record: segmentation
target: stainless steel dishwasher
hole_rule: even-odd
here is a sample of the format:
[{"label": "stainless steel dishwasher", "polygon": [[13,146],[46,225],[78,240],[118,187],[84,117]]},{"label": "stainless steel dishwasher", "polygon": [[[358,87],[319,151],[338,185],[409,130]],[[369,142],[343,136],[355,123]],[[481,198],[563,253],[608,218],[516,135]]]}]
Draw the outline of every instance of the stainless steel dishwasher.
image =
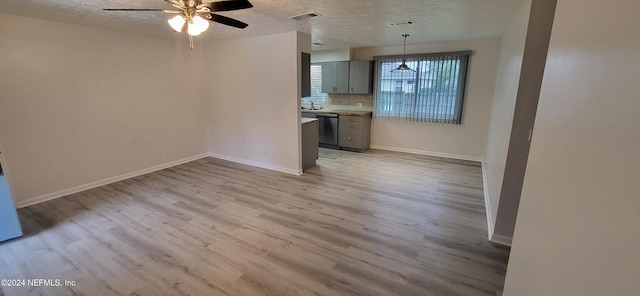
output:
[{"label": "stainless steel dishwasher", "polygon": [[319,113],[315,115],[319,122],[319,143],[321,147],[339,149],[338,142],[338,114],[330,113]]}]

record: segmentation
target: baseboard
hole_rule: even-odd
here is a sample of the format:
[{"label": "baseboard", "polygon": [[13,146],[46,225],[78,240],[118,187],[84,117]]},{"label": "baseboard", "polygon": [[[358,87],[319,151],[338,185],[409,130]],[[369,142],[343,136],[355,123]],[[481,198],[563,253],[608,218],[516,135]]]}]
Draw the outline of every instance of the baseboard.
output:
[{"label": "baseboard", "polygon": [[68,195],[91,189],[109,184],[131,178],[146,174],[167,168],[190,162],[196,160],[210,156],[205,153],[162,164],[136,171],[108,178],[82,185],[51,193],[27,199],[17,203],[17,207],[21,208],[40,203],[51,200]]},{"label": "baseboard", "polygon": [[511,247],[512,243],[512,237],[502,236],[504,235],[493,234],[489,240],[492,243],[501,245]]},{"label": "baseboard", "polygon": [[461,155],[444,153],[421,150],[403,148],[386,146],[376,145],[371,145],[370,148],[375,149],[391,151],[409,153],[423,155],[455,159],[482,162],[484,158]]},{"label": "baseboard", "polygon": [[302,175],[302,169],[296,170],[290,169],[282,167],[262,163],[244,159],[234,157],[215,153],[210,153],[209,156],[212,157],[238,163],[270,170],[281,172],[294,175]]},{"label": "baseboard", "polygon": [[482,164],[483,184],[484,197],[486,212],[487,222],[488,236],[488,240],[492,243],[501,245],[511,247],[512,237],[505,236],[496,234],[493,232],[495,231],[493,223],[492,210],[490,201],[490,197],[488,187],[488,182],[486,168],[486,164],[483,160]]},{"label": "baseboard", "polygon": [[486,164],[483,160],[482,165],[482,172],[483,184],[484,198],[485,206],[487,221],[488,239],[490,240],[492,236],[494,229],[493,223],[492,210],[490,202],[490,196],[488,188],[488,182],[486,168]]}]

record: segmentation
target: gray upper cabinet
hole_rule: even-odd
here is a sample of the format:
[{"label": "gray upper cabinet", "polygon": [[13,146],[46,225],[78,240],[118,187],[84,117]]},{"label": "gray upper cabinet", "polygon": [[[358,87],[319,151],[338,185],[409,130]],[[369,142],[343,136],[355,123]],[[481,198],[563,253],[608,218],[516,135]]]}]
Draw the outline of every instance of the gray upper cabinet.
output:
[{"label": "gray upper cabinet", "polygon": [[321,70],[322,74],[321,79],[322,84],[321,85],[321,89],[322,93],[333,93],[336,87],[336,63],[321,63]]},{"label": "gray upper cabinet", "polygon": [[344,61],[342,62],[321,63],[322,71],[322,93],[349,93],[349,61]]},{"label": "gray upper cabinet", "polygon": [[371,61],[342,61],[338,62],[330,62],[320,63],[322,70],[322,92],[325,93],[350,94],[368,94],[372,92],[372,79],[373,67]]},{"label": "gray upper cabinet", "polygon": [[372,71],[373,69],[371,61],[350,61],[349,76],[349,94],[367,94],[372,92]]}]

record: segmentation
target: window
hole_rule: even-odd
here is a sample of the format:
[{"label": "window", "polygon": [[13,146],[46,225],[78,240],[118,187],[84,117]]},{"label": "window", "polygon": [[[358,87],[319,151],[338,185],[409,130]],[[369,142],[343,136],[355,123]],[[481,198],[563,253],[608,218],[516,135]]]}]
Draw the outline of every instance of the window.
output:
[{"label": "window", "polygon": [[310,105],[312,101],[316,105],[323,106],[326,102],[326,94],[321,92],[322,82],[322,72],[321,65],[311,65],[311,97],[303,97],[302,101],[306,108],[308,104],[310,109]]},{"label": "window", "polygon": [[411,121],[460,124],[462,120],[462,108],[464,96],[464,87],[466,83],[466,75],[470,51],[458,52],[429,54],[407,55],[406,64],[415,71],[390,71],[396,68],[402,61],[402,57],[398,56],[374,57],[376,61],[375,116],[381,118],[403,119]]},{"label": "window", "polygon": [[403,90],[403,81],[401,80],[396,80],[395,83],[395,92],[402,92]]}]

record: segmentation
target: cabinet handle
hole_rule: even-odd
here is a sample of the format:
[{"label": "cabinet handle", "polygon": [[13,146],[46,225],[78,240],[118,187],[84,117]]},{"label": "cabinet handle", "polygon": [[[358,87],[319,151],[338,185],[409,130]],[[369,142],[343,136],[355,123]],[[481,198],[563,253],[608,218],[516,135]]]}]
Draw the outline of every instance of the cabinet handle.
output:
[{"label": "cabinet handle", "polygon": [[351,137],[349,136],[346,138],[349,140],[351,140]]}]

